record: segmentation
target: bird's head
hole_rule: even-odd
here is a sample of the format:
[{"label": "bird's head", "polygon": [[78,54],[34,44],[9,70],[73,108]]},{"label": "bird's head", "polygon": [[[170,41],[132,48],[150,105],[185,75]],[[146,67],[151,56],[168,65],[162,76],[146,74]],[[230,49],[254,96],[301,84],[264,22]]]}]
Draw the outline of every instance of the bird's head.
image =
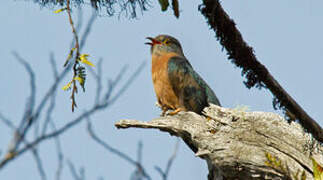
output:
[{"label": "bird's head", "polygon": [[152,54],[159,53],[159,54],[163,53],[167,53],[171,52],[176,53],[180,55],[183,55],[182,47],[177,39],[171,36],[167,35],[159,35],[155,38],[149,37],[146,38],[152,42],[150,42],[144,43],[147,44],[151,46],[151,52]]}]

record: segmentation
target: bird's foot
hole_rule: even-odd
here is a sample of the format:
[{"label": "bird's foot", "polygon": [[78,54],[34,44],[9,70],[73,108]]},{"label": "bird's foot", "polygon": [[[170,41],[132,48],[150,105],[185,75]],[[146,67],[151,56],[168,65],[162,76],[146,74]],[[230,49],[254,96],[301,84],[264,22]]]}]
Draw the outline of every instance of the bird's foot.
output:
[{"label": "bird's foot", "polygon": [[165,116],[167,111],[170,109],[165,106],[160,106],[160,107],[162,110],[161,116]]},{"label": "bird's foot", "polygon": [[167,113],[167,115],[171,115],[172,116],[177,114],[181,111],[183,110],[180,108],[175,109],[174,111]]}]

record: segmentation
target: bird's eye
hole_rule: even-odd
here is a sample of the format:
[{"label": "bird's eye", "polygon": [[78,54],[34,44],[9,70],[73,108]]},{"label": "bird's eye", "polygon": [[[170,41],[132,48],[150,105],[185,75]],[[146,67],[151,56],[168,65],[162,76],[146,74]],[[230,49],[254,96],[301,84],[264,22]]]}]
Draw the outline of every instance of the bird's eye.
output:
[{"label": "bird's eye", "polygon": [[164,42],[165,45],[169,45],[170,43],[169,39],[165,39]]}]

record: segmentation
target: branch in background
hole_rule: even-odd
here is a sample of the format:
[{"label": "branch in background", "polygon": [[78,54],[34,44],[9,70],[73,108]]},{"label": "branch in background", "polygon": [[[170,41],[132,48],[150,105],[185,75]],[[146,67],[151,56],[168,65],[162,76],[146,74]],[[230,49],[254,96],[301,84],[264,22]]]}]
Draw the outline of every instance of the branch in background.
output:
[{"label": "branch in background", "polygon": [[[89,119],[88,120],[87,127],[89,134],[92,139],[103,147],[110,152],[116,155],[122,159],[123,159],[132,165],[136,167],[136,169],[131,179],[138,179],[141,177],[143,177],[149,180],[151,180],[151,178],[146,172],[144,168],[141,163],[142,145],[140,142],[138,145],[138,161],[135,160],[128,156],[128,155],[109,145],[102,140],[95,134],[93,130],[92,125]],[[135,174],[135,178],[134,176]]]},{"label": "branch in background", "polygon": [[[143,145],[141,141],[139,141],[137,151],[137,160],[132,159],[131,157],[117,149],[108,144],[98,137],[93,130],[91,122],[89,118],[87,118],[87,127],[89,134],[92,139],[103,147],[110,152],[116,155],[122,159],[123,159],[132,165],[136,167],[135,171],[131,174],[131,180],[137,180],[146,179],[151,180],[151,178],[147,173],[145,169],[142,164],[142,153]],[[179,139],[178,139],[174,148],[174,150],[168,161],[164,172],[159,166],[155,166],[155,168],[160,174],[163,180],[167,180],[168,178],[169,172],[171,168],[173,162],[177,154],[178,149],[179,145]]]},{"label": "branch in background", "polygon": [[[56,180],[60,180],[61,175],[63,168],[63,164],[64,156],[62,150],[60,140],[58,135],[56,138],[55,136],[55,142],[57,154],[58,160],[57,171],[56,169],[55,178]],[[56,131],[56,127],[54,123],[55,122],[51,122],[51,126],[53,131]]]},{"label": "branch in background", "polygon": [[177,139],[174,149],[173,153],[170,157],[168,161],[164,172],[159,166],[155,166],[155,169],[159,172],[162,177],[163,180],[167,180],[168,178],[169,172],[173,162],[177,154],[179,146],[179,139]]},{"label": "branch in background", "polygon": [[[9,160],[9,159],[13,158],[16,154],[17,149],[18,149],[21,142],[24,141],[24,138],[29,131],[30,127],[38,120],[39,115],[42,111],[43,108],[46,104],[49,98],[54,95],[57,88],[58,84],[65,76],[70,69],[70,65],[62,71],[55,80],[54,82],[45,95],[41,100],[35,111],[33,107],[36,104],[32,103],[26,103],[31,105],[30,107],[26,106],[27,107],[25,110],[23,118],[17,128],[12,124],[14,123],[7,123],[10,121],[6,121],[6,118],[0,118],[4,122],[12,129],[14,130],[14,135],[10,143],[7,154],[6,153],[5,159]],[[32,79],[34,78],[34,74],[32,69],[28,63],[23,58],[22,59],[18,53],[14,52],[14,57],[16,57],[18,61],[22,63],[29,73]],[[37,92],[31,92],[31,96],[28,98],[27,102],[32,102],[36,93]],[[31,86],[33,86],[32,91],[37,91],[34,89],[36,89],[34,80],[31,80]],[[0,163],[0,170],[2,166]]]},{"label": "branch in background", "polygon": [[42,180],[46,180],[47,178],[47,176],[43,167],[43,164],[38,152],[39,151],[35,148],[32,148],[31,151],[36,162],[39,173]]},{"label": "branch in background", "polygon": [[[51,117],[56,104],[56,91],[53,91],[51,96],[50,99],[50,104],[46,112],[46,116],[45,120],[43,124],[41,135],[44,135],[46,133],[48,125],[51,122],[52,118],[53,117]],[[54,55],[51,55],[50,59],[52,67],[54,79],[55,82],[58,79],[57,70],[56,64],[54,59]]]},{"label": "branch in background", "polygon": [[[122,76],[124,75],[124,71],[122,70],[119,72],[123,72],[118,75],[115,80],[114,79],[108,88],[108,89],[105,96],[100,99],[98,104],[93,104],[95,105],[91,108],[82,113],[76,118],[74,120],[70,121],[60,128],[59,128],[55,131],[49,132],[51,133],[44,134],[40,136],[36,139],[29,143],[26,143],[23,148],[17,149],[14,153],[10,152],[7,153],[9,153],[4,159],[0,160],[0,170],[9,162],[13,160],[21,155],[26,152],[30,150],[42,142],[59,136],[67,131],[81,122],[86,118],[101,110],[105,109],[114,103],[125,91],[132,83],[142,70],[145,64],[143,62],[137,69],[129,78],[126,82],[120,89],[120,90],[116,92],[114,96],[111,96],[115,89],[119,84]],[[53,94],[46,94],[45,97],[49,97],[53,95],[54,91],[49,91]],[[35,114],[39,114],[41,112],[36,111],[37,113]],[[41,102],[41,104],[46,104],[43,102]],[[56,87],[58,85],[52,85]],[[58,82],[56,80],[56,82],[54,84]]]},{"label": "branch in background", "polygon": [[0,111],[0,120],[7,126],[11,129],[14,130],[16,129],[15,124],[14,126],[13,122],[11,122],[8,118],[3,116]]},{"label": "branch in background", "polygon": [[236,27],[234,22],[224,10],[218,0],[203,0],[203,4],[199,6],[199,9],[206,19],[211,28],[215,31],[217,40],[219,40],[221,45],[227,50],[228,57],[234,64],[242,69],[242,73],[246,78],[245,84],[247,88],[256,87],[260,89],[265,88],[269,89],[275,97],[273,102],[274,108],[279,107],[285,112],[288,111],[294,115],[299,120],[300,124],[318,140],[323,143],[323,130],[301,107],[280,85],[269,72],[264,65],[261,64],[257,59],[252,48],[244,41],[240,32]]},{"label": "branch in background", "polygon": [[69,160],[67,160],[67,163],[68,165],[73,178],[76,180],[85,180],[85,171],[84,167],[80,167],[79,172],[79,173],[77,172],[73,163]]},{"label": "branch in background", "polygon": [[97,17],[97,14],[94,12],[92,12],[92,14],[86,26],[86,28],[84,32],[81,37],[82,37],[81,41],[80,42],[80,47],[79,45],[80,50],[82,50],[88,37],[90,33],[94,23]]},{"label": "branch in background", "polygon": [[25,136],[27,131],[33,122],[34,120],[33,114],[35,103],[36,86],[35,83],[35,75],[31,67],[17,52],[13,52],[13,55],[17,60],[20,63],[24,66],[30,77],[30,95],[27,99],[26,107],[25,108],[24,115],[16,132],[16,135],[12,141],[12,145],[9,151],[12,152],[16,151]]},{"label": "branch in background", "polygon": [[90,67],[89,71],[96,80],[97,87],[96,90],[96,94],[94,103],[97,104],[98,104],[101,97],[102,87],[102,78],[101,80],[102,74],[102,60],[104,59],[100,58],[98,62],[97,69],[98,72],[97,73],[91,68]]},{"label": "branch in background", "polygon": [[[46,180],[47,178],[47,176],[43,167],[43,164],[38,152],[37,148],[35,147],[34,146],[31,150],[31,151],[36,163],[38,171],[42,180]],[[13,131],[14,131],[16,135],[18,131],[18,128],[14,126],[12,122],[8,119],[1,116],[1,112],[0,114],[0,118],[4,120],[3,122]],[[15,156],[14,152],[11,152],[9,147],[9,152],[7,154],[5,158],[9,158],[11,156]],[[20,140],[26,144],[28,144],[28,142],[24,139],[22,139]]]}]

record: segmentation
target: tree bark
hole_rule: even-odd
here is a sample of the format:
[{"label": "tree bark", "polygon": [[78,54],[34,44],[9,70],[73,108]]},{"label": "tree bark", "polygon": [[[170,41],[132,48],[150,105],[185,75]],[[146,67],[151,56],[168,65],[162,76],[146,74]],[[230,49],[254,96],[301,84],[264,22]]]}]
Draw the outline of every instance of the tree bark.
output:
[{"label": "tree bark", "polygon": [[121,120],[114,125],[118,128],[128,128],[132,127],[141,128],[151,128],[158,129],[179,137],[189,146],[196,156],[206,160],[209,169],[208,180],[229,179],[295,179],[296,175],[300,180],[302,175],[306,174],[306,179],[313,179],[313,167],[311,159],[313,157],[316,161],[322,165],[323,161],[323,147],[310,134],[306,133],[300,125],[293,122],[290,124],[283,118],[277,114],[265,112],[246,112],[242,110],[224,108],[213,105],[204,109],[204,114],[210,119],[191,112],[181,112],[176,115],[157,118],[147,122],[132,120]]}]

